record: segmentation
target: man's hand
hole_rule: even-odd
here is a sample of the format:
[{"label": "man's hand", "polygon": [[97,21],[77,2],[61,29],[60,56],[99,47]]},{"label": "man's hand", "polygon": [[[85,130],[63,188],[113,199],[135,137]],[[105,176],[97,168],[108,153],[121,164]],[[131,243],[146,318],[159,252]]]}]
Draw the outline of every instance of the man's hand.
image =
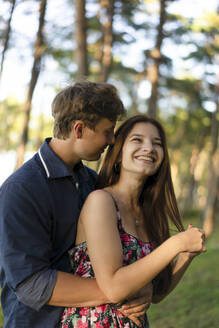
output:
[{"label": "man's hand", "polygon": [[119,310],[120,311],[137,325],[138,327],[142,327],[142,325],[141,321],[143,318],[151,303],[153,292],[153,287],[152,283],[150,283],[143,288],[123,305]]}]

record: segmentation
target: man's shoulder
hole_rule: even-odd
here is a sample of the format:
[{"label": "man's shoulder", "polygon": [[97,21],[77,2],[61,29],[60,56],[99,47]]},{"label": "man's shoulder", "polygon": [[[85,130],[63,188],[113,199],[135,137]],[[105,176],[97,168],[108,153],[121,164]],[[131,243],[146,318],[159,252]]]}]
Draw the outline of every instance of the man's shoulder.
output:
[{"label": "man's shoulder", "polygon": [[84,165],[84,169],[86,173],[85,176],[87,178],[85,178],[88,185],[90,185],[92,191],[93,190],[97,187],[96,186],[98,176],[97,172],[87,166]]},{"label": "man's shoulder", "polygon": [[40,164],[37,160],[37,152],[33,157],[26,162],[6,179],[0,188],[5,188],[3,187],[12,185],[10,186],[21,185],[30,186],[30,187],[36,184],[40,185],[41,181],[43,181],[42,176],[43,176],[42,172],[43,172],[42,168],[40,168]]}]

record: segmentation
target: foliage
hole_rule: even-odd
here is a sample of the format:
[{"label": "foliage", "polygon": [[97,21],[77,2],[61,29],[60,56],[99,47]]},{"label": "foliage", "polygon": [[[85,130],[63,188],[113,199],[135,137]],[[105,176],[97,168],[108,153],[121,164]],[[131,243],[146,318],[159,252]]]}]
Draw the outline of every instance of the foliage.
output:
[{"label": "foliage", "polygon": [[19,136],[19,126],[21,122],[22,118],[22,115],[21,106],[13,96],[8,97],[10,98],[4,100],[4,101],[0,102],[0,139],[1,141],[0,146],[1,150],[9,150],[15,148],[17,139]]},{"label": "foliage", "polygon": [[[19,137],[21,132],[21,127],[23,120],[23,104],[18,103],[18,101],[12,96],[11,96],[0,103],[0,150],[16,150],[18,142]],[[52,122],[51,118],[41,114],[42,115],[36,117],[32,116],[32,122],[30,126],[30,136],[28,142],[28,150],[33,151],[38,148],[39,144],[36,148],[36,143],[40,133],[41,142],[45,137],[52,135]]]}]

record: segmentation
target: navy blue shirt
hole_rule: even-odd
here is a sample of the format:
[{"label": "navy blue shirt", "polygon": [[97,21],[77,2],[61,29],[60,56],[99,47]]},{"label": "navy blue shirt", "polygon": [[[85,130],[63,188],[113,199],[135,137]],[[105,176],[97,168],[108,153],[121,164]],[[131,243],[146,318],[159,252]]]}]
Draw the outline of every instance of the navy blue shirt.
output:
[{"label": "navy blue shirt", "polygon": [[5,322],[4,328],[51,328],[56,327],[64,308],[46,305],[50,297],[56,281],[56,270],[71,272],[68,255],[68,250],[74,245],[78,218],[82,206],[88,194],[94,189],[96,178],[96,173],[85,166],[80,162],[74,167],[74,173],[70,171],[64,163],[52,150],[49,145],[50,138],[47,138],[37,154],[14,173],[5,181],[0,190],[0,279],[2,291],[1,299]]}]

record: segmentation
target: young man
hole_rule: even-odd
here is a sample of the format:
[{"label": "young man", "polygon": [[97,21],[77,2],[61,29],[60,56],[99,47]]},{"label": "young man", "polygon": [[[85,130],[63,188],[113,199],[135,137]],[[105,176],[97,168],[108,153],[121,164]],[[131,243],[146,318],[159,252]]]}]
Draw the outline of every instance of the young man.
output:
[{"label": "young man", "polygon": [[0,195],[0,277],[2,292],[1,298],[6,328],[51,328],[57,326],[64,306],[99,305],[108,301],[99,289],[94,279],[84,279],[72,275],[68,257],[68,250],[74,245],[76,233],[78,216],[85,199],[95,186],[96,174],[91,170],[82,164],[81,160],[98,160],[106,146],[114,142],[114,129],[116,120],[126,112],[115,88],[111,84],[101,83],[82,82],[66,88],[55,97],[52,106],[52,111],[54,118],[54,137],[46,139],[37,154],[7,179],[1,188]]}]

